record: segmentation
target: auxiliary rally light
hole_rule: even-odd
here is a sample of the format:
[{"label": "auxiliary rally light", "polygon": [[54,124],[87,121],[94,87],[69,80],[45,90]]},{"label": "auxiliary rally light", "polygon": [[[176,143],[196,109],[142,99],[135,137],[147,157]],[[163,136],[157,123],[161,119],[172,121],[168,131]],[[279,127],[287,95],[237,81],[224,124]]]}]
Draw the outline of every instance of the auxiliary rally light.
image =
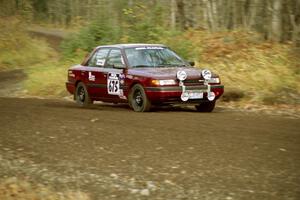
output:
[{"label": "auxiliary rally light", "polygon": [[187,92],[183,92],[181,95],[181,100],[185,102],[186,101],[189,99],[189,94]]},{"label": "auxiliary rally light", "polygon": [[187,77],[187,73],[184,71],[178,71],[177,73],[177,77],[180,81],[184,81]]},{"label": "auxiliary rally light", "polygon": [[211,78],[212,74],[210,70],[204,69],[203,71],[202,69],[201,75],[202,73],[202,77],[206,80],[212,79]]},{"label": "auxiliary rally light", "polygon": [[209,101],[213,101],[214,100],[216,96],[214,92],[209,92],[207,95],[207,97]]}]

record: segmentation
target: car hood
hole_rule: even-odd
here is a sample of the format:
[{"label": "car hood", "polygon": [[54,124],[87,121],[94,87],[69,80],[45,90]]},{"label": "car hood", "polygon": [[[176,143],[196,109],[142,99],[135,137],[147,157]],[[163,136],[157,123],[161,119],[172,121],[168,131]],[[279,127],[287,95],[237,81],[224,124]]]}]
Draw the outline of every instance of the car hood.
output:
[{"label": "car hood", "polygon": [[156,68],[136,68],[128,69],[128,74],[131,75],[136,76],[140,76],[147,77],[155,79],[175,79],[177,78],[176,75],[178,71],[185,71],[187,74],[187,79],[200,79],[201,77],[201,70],[193,67],[180,67],[182,68],[176,67],[158,67]]}]

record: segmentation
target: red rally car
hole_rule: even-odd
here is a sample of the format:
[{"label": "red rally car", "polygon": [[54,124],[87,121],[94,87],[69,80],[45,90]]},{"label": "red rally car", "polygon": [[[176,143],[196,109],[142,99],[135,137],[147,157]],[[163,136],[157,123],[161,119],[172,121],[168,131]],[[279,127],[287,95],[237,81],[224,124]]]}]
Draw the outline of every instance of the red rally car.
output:
[{"label": "red rally car", "polygon": [[68,71],[68,80],[65,86],[69,92],[74,95],[74,99],[79,104],[85,106],[93,103],[93,101],[99,101],[115,103],[128,103],[133,110],[139,112],[149,111],[152,105],[193,104],[198,111],[205,112],[209,112],[213,111],[216,101],[224,92],[224,87],[221,83],[218,75],[212,73],[207,69],[201,69],[193,67],[194,63],[189,63],[185,61],[169,48],[160,44],[120,44],[114,45],[100,46],[94,49],[90,55],[79,65],[71,67]]}]

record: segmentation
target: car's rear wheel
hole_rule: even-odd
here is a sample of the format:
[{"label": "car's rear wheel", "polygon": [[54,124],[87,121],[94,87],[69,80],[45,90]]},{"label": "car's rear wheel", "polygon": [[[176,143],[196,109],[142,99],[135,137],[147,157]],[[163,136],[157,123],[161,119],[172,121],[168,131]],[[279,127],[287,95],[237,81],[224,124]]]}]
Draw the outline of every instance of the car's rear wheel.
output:
[{"label": "car's rear wheel", "polygon": [[81,82],[77,84],[75,95],[75,99],[78,105],[79,104],[81,106],[88,106],[92,104],[94,102],[90,99],[86,86]]},{"label": "car's rear wheel", "polygon": [[212,112],[214,110],[216,101],[211,101],[209,102],[203,102],[198,105],[195,106],[196,110],[200,112]]},{"label": "car's rear wheel", "polygon": [[151,103],[149,99],[148,99],[144,89],[140,84],[137,84],[132,87],[129,97],[129,102],[130,106],[134,111],[139,112],[145,112],[149,111],[151,107]]}]

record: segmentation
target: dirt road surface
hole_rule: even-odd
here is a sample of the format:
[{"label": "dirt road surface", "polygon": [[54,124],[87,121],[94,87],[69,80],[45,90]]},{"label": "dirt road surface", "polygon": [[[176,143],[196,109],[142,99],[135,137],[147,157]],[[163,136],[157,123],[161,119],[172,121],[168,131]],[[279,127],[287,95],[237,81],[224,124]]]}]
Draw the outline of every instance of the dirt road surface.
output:
[{"label": "dirt road surface", "polygon": [[153,112],[147,113],[136,113],[132,111],[125,105],[96,104],[91,108],[79,108],[71,101],[13,98],[0,98],[0,178],[11,177],[20,177],[55,187],[58,190],[70,189],[83,191],[91,195],[92,199],[207,199],[223,199],[227,200],[236,199],[269,199],[276,200],[289,199],[293,200],[300,199],[300,125],[299,120],[285,117],[251,113],[243,113],[218,107],[214,113],[198,113],[190,109],[157,109]]}]

